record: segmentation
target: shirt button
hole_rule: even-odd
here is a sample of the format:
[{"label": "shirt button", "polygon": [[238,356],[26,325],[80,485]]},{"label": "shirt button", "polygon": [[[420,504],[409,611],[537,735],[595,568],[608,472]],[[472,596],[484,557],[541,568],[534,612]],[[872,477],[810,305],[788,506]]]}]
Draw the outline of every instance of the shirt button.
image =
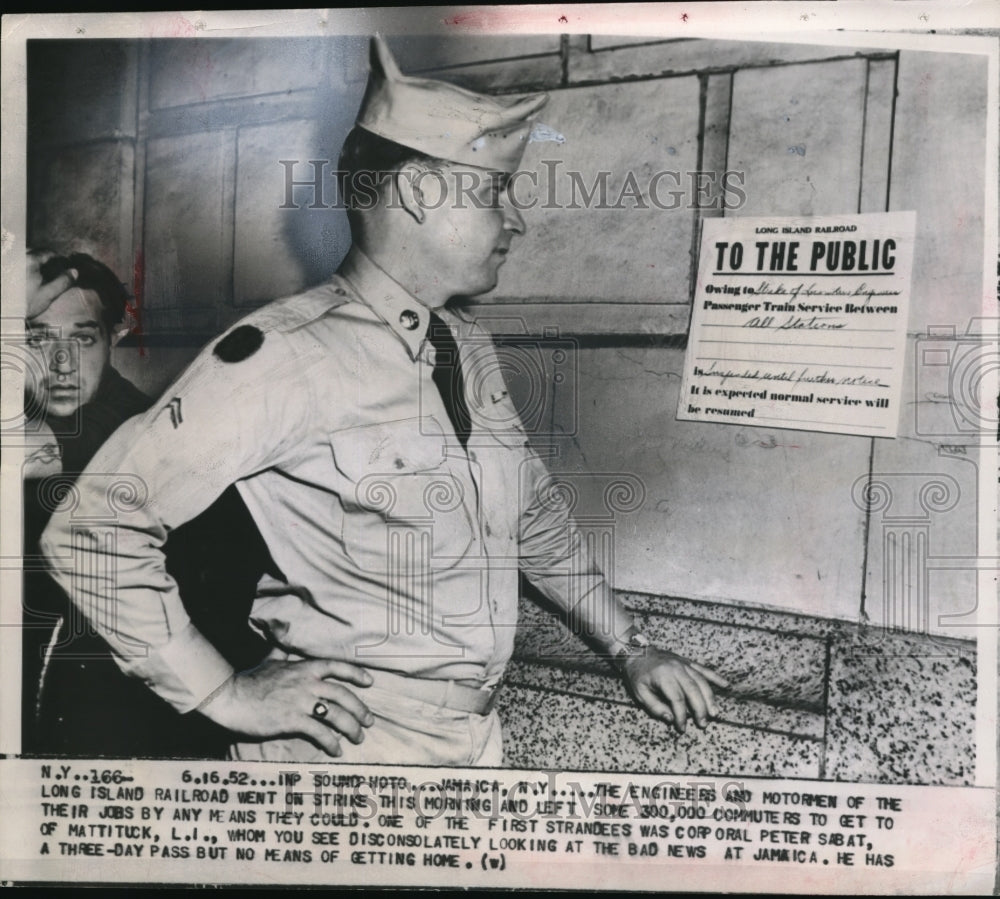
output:
[{"label": "shirt button", "polygon": [[417,313],[412,310],[407,309],[402,312],[399,317],[399,321],[404,328],[411,331],[416,329],[419,324],[419,317]]}]

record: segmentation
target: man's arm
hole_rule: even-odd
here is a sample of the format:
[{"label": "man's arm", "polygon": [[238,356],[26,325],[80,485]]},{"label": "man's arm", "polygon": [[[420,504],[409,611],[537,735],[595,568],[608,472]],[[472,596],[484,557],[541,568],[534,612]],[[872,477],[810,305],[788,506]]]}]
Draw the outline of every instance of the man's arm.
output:
[{"label": "man's arm", "polygon": [[700,728],[706,726],[708,718],[717,714],[713,686],[728,687],[728,682],[715,672],[670,651],[651,645],[637,630],[633,619],[614,594],[589,552],[567,509],[545,485],[552,484],[542,462],[532,453],[523,466],[520,526],[521,567],[531,582],[562,609],[573,631],[613,658],[634,697],[652,716],[672,721],[682,733],[690,713]]},{"label": "man's arm", "polygon": [[[107,642],[116,661],[125,673],[138,677],[181,713],[197,709],[218,724],[249,736],[304,735],[333,755],[339,754],[338,733],[358,743],[371,713],[339,680],[365,687],[369,677],[353,664],[331,662],[266,663],[254,671],[235,674],[225,658],[192,626],[173,580],[166,571],[162,548],[170,531],[202,512],[232,483],[278,464],[294,452],[309,421],[311,383],[305,361],[282,333],[269,332],[258,348],[238,361],[227,361],[207,349],[148,412],[129,421],[101,448],[75,484],[73,501],[59,505],[40,541],[55,578]],[[312,712],[320,701],[330,710],[321,721]]]}]

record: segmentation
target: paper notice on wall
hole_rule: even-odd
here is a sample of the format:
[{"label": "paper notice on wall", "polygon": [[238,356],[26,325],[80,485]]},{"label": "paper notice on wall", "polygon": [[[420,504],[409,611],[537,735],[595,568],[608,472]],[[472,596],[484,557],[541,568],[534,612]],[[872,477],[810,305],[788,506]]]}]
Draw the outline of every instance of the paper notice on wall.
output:
[{"label": "paper notice on wall", "polygon": [[896,437],[901,403],[915,225],[914,212],[789,218],[731,218],[705,219],[678,419],[885,437]]}]

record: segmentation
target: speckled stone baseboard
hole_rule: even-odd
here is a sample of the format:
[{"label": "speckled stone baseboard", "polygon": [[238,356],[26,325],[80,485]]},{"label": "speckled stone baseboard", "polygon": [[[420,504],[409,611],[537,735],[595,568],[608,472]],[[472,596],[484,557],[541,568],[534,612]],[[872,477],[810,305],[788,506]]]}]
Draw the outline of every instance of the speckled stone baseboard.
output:
[{"label": "speckled stone baseboard", "polygon": [[721,671],[733,685],[719,696],[720,715],[703,731],[692,725],[681,735],[637,708],[612,670],[550,614],[532,603],[524,603],[515,653],[498,705],[504,725],[508,762],[513,767],[785,777],[899,783],[971,784],[974,760],[975,654],[973,643],[896,634],[866,634],[856,625],[799,615],[625,592],[620,598],[641,617],[644,629],[659,643]]},{"label": "speckled stone baseboard", "polygon": [[974,643],[877,632],[866,635],[854,632],[835,641],[831,655],[827,707],[826,776],[833,780],[868,782],[970,785],[974,782],[975,742],[976,656]]}]

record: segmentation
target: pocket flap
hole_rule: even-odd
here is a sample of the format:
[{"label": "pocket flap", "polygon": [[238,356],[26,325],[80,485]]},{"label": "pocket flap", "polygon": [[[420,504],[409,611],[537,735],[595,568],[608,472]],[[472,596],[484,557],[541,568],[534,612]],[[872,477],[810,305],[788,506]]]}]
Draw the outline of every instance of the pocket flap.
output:
[{"label": "pocket flap", "polygon": [[356,482],[371,474],[399,475],[437,469],[444,461],[445,437],[440,424],[433,416],[426,416],[345,429],[329,434],[336,467],[345,475]]}]

